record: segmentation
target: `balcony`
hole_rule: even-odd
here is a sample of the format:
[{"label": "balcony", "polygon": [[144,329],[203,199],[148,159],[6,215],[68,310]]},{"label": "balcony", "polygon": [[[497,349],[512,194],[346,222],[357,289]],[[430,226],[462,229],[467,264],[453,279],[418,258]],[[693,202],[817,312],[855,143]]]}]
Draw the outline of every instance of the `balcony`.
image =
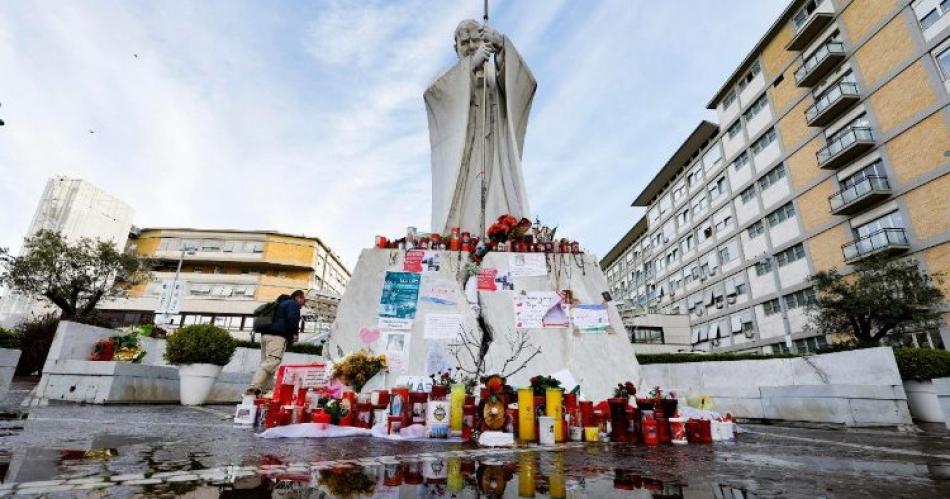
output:
[{"label": "balcony", "polygon": [[802,65],[795,73],[796,84],[800,87],[811,87],[823,78],[836,66],[845,59],[846,55],[843,43],[831,41],[821,46],[813,53],[808,58],[803,61]]},{"label": "balcony", "polygon": [[814,12],[801,23],[796,26],[796,32],[786,46],[786,50],[793,51],[800,51],[809,45],[831,22],[834,17],[833,13],[825,12]]},{"label": "balcony", "polygon": [[872,233],[864,237],[842,246],[845,261],[850,264],[870,256],[878,254],[896,254],[906,252],[909,248],[909,243],[906,236],[905,230],[901,228],[885,228]]},{"label": "balcony", "polygon": [[856,213],[890,195],[891,191],[887,178],[882,176],[871,175],[852,186],[836,193],[829,197],[832,215],[850,215]]},{"label": "balcony", "polygon": [[871,129],[867,127],[850,127],[847,131],[839,135],[824,148],[816,152],[818,167],[825,169],[835,169],[855,159],[874,147],[875,143]]},{"label": "balcony", "polygon": [[806,122],[813,127],[825,126],[860,99],[860,93],[856,84],[851,82],[845,82],[841,81],[830,87],[815,99],[815,103],[805,111]]}]

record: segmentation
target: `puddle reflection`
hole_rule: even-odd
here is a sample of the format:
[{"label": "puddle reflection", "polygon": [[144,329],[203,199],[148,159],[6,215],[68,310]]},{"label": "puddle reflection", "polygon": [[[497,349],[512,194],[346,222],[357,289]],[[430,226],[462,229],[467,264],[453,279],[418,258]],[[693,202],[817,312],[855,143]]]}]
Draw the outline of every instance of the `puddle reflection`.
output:
[{"label": "puddle reflection", "polygon": [[386,498],[413,497],[435,498],[444,497],[549,497],[554,499],[572,497],[596,497],[683,498],[683,486],[637,475],[633,470],[618,469],[596,474],[574,474],[566,472],[563,454],[555,454],[543,463],[536,453],[523,453],[513,462],[483,461],[460,457],[434,458],[362,466],[350,464],[335,465],[309,473],[295,473],[286,469],[270,472],[263,472],[262,476],[240,479],[220,490],[220,497],[237,497],[254,495],[260,497],[335,497],[348,498],[363,497]]}]

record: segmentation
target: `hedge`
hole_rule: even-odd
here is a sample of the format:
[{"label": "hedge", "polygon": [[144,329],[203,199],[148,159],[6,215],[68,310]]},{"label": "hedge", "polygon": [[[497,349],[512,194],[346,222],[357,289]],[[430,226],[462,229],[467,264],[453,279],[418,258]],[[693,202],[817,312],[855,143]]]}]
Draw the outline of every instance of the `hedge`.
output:
[{"label": "hedge", "polygon": [[[301,343],[294,343],[287,350],[288,352],[313,355],[322,355],[322,345],[316,345]],[[237,341],[238,348],[239,347],[254,349],[260,349],[260,344],[256,342],[246,341]]]},{"label": "hedge", "polygon": [[925,381],[932,379],[950,376],[950,351],[915,348],[894,348],[895,357],[901,376],[905,380]]},{"label": "hedge", "polygon": [[662,353],[658,354],[637,354],[636,358],[641,365],[652,364],[703,362],[726,361],[756,360],[777,359],[792,358],[802,356],[801,354],[787,353],[760,354],[744,353],[740,354],[726,353],[711,353],[707,354],[689,353]]}]

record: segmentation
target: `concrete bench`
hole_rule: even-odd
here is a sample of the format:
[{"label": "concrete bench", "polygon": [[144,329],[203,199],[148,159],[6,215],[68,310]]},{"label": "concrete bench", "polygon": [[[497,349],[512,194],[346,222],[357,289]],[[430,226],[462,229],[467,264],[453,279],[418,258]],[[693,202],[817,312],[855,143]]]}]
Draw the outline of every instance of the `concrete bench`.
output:
[{"label": "concrete bench", "polygon": [[[140,364],[111,361],[93,361],[87,360],[97,341],[120,333],[114,330],[63,321],[58,328],[44,366],[41,380],[34,392],[32,403],[45,403],[52,400],[98,404],[147,403],[179,403],[179,380],[177,367],[169,365],[164,361],[165,339],[142,338],[141,343],[146,353]],[[216,381],[208,400],[209,403],[235,403],[239,401],[260,361],[260,350],[239,347]],[[287,363],[306,363],[323,359],[319,356],[288,353],[283,360]]]}]

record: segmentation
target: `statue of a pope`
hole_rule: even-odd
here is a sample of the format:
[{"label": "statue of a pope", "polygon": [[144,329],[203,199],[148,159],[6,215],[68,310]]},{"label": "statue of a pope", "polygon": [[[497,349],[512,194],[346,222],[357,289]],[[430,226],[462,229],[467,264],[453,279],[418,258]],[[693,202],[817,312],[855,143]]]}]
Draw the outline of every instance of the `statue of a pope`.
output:
[{"label": "statue of a pope", "polygon": [[[521,165],[524,138],[530,109],[537,84],[531,72],[509,39],[488,26],[468,19],[458,25],[455,35],[455,48],[459,62],[435,80],[424,95],[427,110],[431,151],[432,175],[432,230],[446,233],[454,226],[477,235],[483,233],[499,215],[510,214],[516,217],[530,217]],[[482,218],[483,186],[484,192],[484,219]]]}]

